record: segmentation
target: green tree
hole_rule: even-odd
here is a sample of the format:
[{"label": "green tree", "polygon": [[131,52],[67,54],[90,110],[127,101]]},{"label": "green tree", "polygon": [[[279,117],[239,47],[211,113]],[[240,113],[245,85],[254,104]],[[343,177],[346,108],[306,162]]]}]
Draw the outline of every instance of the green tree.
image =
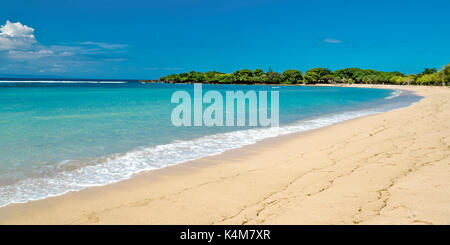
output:
[{"label": "green tree", "polygon": [[339,77],[338,77],[334,74],[331,74],[323,76],[323,78],[322,78],[324,82],[329,83],[335,83],[340,81]]},{"label": "green tree", "polygon": [[233,76],[232,74],[228,74],[225,73],[221,74],[217,74],[216,76],[219,83],[221,83],[228,84],[233,82]]},{"label": "green tree", "polygon": [[205,78],[204,80],[204,75],[202,73],[194,71],[190,71],[187,76],[186,81],[189,82],[201,83],[204,82]]},{"label": "green tree", "polygon": [[282,79],[281,75],[277,72],[270,71],[270,72],[265,73],[266,77],[264,82],[269,83],[278,84],[282,82]]},{"label": "green tree", "polygon": [[399,85],[410,85],[410,84],[415,82],[414,76],[412,75],[408,75],[410,76],[403,76],[405,77],[397,76],[393,77],[392,80],[393,83]]},{"label": "green tree", "polygon": [[255,77],[262,77],[260,76],[264,75],[264,71],[261,69],[256,69],[252,72],[252,76]]},{"label": "green tree", "polygon": [[265,74],[263,70],[261,69],[254,69],[256,70],[252,71],[252,79],[253,83],[263,83],[263,82],[265,78]]},{"label": "green tree", "polygon": [[362,77],[361,81],[366,84],[372,84],[376,83],[380,80],[378,76],[374,74],[370,74],[372,75],[367,75],[363,77]]},{"label": "green tree", "polygon": [[209,72],[205,72],[203,76],[204,76],[204,81],[208,83],[215,83],[219,82],[219,78],[218,75],[222,73],[215,71],[207,71]]},{"label": "green tree", "polygon": [[176,74],[171,74],[165,77],[160,78],[161,81],[168,82],[181,82],[181,80],[180,75]]},{"label": "green tree", "polygon": [[189,74],[187,73],[181,73],[180,75],[179,73],[180,82],[181,82],[183,83],[188,82],[188,78]]},{"label": "green tree", "polygon": [[233,78],[235,82],[246,83],[251,82],[252,80],[252,71],[248,69],[244,69],[236,71],[233,74]]},{"label": "green tree", "polygon": [[282,77],[283,82],[291,83],[293,84],[300,83],[302,80],[303,79],[302,72],[297,70],[290,69],[283,72],[281,77]]},{"label": "green tree", "polygon": [[418,77],[416,81],[418,85],[440,85],[442,81],[442,80],[438,73],[431,73],[433,74],[428,74]]},{"label": "green tree", "polygon": [[423,72],[419,73],[418,76],[429,75],[435,73],[436,73],[439,71],[435,68],[425,68]]},{"label": "green tree", "polygon": [[373,70],[366,70],[366,71],[359,68],[347,68],[343,69],[337,70],[333,73],[342,80],[346,80],[350,79],[354,81],[356,83],[361,83],[364,76],[368,75],[373,74]]},{"label": "green tree", "polygon": [[164,82],[172,82],[183,83],[187,82],[204,83],[296,83],[305,82],[310,84],[317,83],[333,83],[337,82],[354,83],[381,84],[396,84],[403,85],[408,84],[431,85],[446,85],[450,84],[450,64],[447,64],[442,70],[438,71],[434,68],[425,68],[424,71],[416,75],[412,74],[407,76],[397,71],[391,72],[386,72],[369,69],[363,70],[359,68],[348,68],[337,70],[334,73],[328,69],[324,68],[314,68],[306,71],[304,75],[298,70],[286,70],[281,74],[272,71],[269,67],[269,72],[264,73],[262,69],[256,69],[252,71],[248,69],[242,69],[230,74],[213,71],[209,71],[204,73],[193,71],[188,73],[172,74],[159,78]]},{"label": "green tree", "polygon": [[442,81],[443,85],[449,85],[450,83],[450,64],[447,64],[439,73]]},{"label": "green tree", "polygon": [[326,68],[314,68],[305,72],[304,79],[306,83],[311,84],[315,83],[319,83],[328,82],[324,79],[328,78],[325,76],[330,75],[334,74],[333,73],[333,72]]}]

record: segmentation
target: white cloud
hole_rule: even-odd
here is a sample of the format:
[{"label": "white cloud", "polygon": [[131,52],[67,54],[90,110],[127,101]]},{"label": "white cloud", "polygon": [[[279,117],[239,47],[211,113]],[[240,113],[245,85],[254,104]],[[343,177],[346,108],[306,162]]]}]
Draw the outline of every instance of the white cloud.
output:
[{"label": "white cloud", "polygon": [[126,61],[129,59],[125,58],[107,58],[103,59],[103,61],[108,62],[119,62]]},{"label": "white cloud", "polygon": [[62,56],[72,56],[73,54],[73,53],[66,51],[64,51],[59,54]]},{"label": "white cloud", "polygon": [[110,44],[102,42],[99,42],[88,41],[84,42],[81,42],[78,44],[82,45],[95,46],[100,48],[109,50],[120,49],[127,47],[127,45],[121,44]]},{"label": "white cloud", "polygon": [[7,20],[5,24],[0,26],[0,70],[8,71],[8,73],[26,73],[30,74],[42,72],[57,73],[62,73],[78,71],[89,72],[95,71],[95,67],[102,67],[109,66],[116,62],[122,62],[128,60],[123,54],[127,45],[121,44],[111,44],[103,42],[88,41],[75,43],[61,43],[54,45],[45,45],[36,40],[35,34],[35,29],[19,22],[13,23]]},{"label": "white cloud", "polygon": [[21,22],[13,23],[8,20],[7,20],[5,25],[2,25],[0,29],[1,34],[0,35],[3,35],[13,37],[20,37],[35,38],[33,34],[34,30],[33,28],[27,26],[20,23]]},{"label": "white cloud", "polygon": [[327,38],[322,41],[325,43],[339,44],[343,42],[340,40],[335,39],[331,38]]},{"label": "white cloud", "polygon": [[25,49],[29,49],[32,45],[36,43],[35,37],[33,33],[34,29],[25,25],[24,25],[19,22],[13,23],[7,20],[5,25],[0,26],[0,50],[10,50]]},{"label": "white cloud", "polygon": [[[39,43],[34,36],[34,28],[32,28],[19,22],[13,23],[7,20],[5,25],[2,25],[0,29],[0,52],[3,51],[7,53],[6,57],[18,60],[35,59],[52,56],[59,57],[79,55],[86,56],[100,54],[105,55],[113,53],[120,53],[128,45],[120,44],[111,44],[103,42],[86,41],[73,44],[68,44],[47,46]],[[113,58],[118,59],[118,56]]]},{"label": "white cloud", "polygon": [[41,50],[35,51],[25,51],[15,50],[11,50],[8,52],[8,56],[11,58],[20,60],[33,59],[38,59],[44,57],[52,56],[55,55],[53,51],[52,50],[42,49]]}]

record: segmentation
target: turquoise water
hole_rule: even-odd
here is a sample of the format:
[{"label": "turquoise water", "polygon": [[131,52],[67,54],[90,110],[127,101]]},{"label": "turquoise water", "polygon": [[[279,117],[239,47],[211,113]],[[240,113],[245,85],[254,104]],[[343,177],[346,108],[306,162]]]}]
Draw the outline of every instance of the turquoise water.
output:
[{"label": "turquoise water", "polygon": [[379,89],[326,87],[260,86],[230,85],[203,85],[203,91],[216,90],[224,94],[228,90],[252,90],[279,91],[280,117],[280,128],[240,127],[174,127],[170,120],[172,109],[177,105],[170,103],[171,95],[178,90],[185,90],[192,93],[193,84],[143,84],[136,82],[82,82],[50,82],[16,83],[0,82],[0,206],[58,195],[90,186],[102,185],[125,179],[138,172],[180,163],[206,156],[218,154],[226,150],[241,147],[270,137],[313,129],[356,117],[377,113],[409,105],[421,98],[407,92]]}]

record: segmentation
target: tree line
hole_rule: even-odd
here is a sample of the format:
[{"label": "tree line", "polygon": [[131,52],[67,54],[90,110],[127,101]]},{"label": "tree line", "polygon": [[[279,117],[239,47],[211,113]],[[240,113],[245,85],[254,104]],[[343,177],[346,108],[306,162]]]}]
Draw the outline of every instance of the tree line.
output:
[{"label": "tree line", "polygon": [[315,68],[308,70],[303,74],[301,71],[293,69],[286,70],[280,74],[271,70],[265,72],[261,69],[250,70],[246,69],[239,70],[232,73],[223,73],[215,71],[202,72],[192,71],[187,73],[173,74],[159,78],[159,81],[175,83],[207,83],[230,84],[305,84],[328,83],[332,84],[337,83],[374,84],[420,85],[433,85],[437,86],[450,84],[450,64],[448,64],[441,70],[434,68],[425,68],[422,73],[406,75],[400,72],[386,72],[369,69],[352,68],[348,68],[332,71],[326,68]]}]

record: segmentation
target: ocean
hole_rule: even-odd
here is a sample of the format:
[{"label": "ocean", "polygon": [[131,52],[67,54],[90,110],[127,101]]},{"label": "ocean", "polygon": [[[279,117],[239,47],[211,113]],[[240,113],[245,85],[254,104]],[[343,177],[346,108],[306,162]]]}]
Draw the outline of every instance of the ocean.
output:
[{"label": "ocean", "polygon": [[349,119],[382,112],[410,105],[422,98],[407,91],[380,89],[331,87],[278,86],[226,85],[203,85],[203,94],[209,90],[216,90],[225,96],[225,91],[279,91],[279,111],[280,127],[174,127],[171,122],[171,112],[178,105],[171,103],[171,96],[175,91],[184,90],[192,94],[193,84],[184,84],[142,83],[134,81],[0,81],[0,206],[41,199],[83,189],[92,186],[104,185],[129,178],[134,174],[221,153],[272,137],[319,128]]}]

